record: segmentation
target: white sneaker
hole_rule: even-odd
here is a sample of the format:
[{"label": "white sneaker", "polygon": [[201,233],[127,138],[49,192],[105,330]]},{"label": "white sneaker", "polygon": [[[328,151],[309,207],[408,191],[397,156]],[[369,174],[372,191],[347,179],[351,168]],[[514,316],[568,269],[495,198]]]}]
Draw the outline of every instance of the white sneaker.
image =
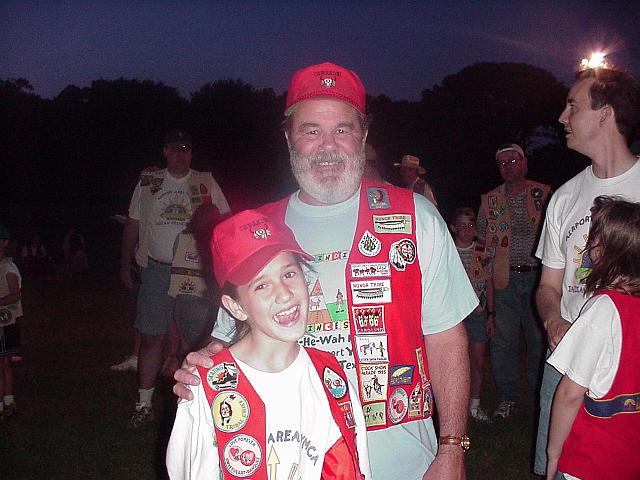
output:
[{"label": "white sneaker", "polygon": [[126,371],[137,371],[138,359],[138,355],[130,355],[123,361],[117,364],[111,365],[110,370],[119,372]]},{"label": "white sneaker", "polygon": [[474,407],[470,409],[469,415],[475,420],[479,422],[486,423],[491,423],[491,420],[486,411],[482,409],[479,407]]}]

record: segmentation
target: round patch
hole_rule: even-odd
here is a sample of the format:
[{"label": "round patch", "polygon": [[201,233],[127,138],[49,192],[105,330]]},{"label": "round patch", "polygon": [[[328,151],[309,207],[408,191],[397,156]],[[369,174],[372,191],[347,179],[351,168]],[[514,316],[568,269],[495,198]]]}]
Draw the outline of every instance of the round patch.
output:
[{"label": "round patch", "polygon": [[339,375],[331,369],[329,367],[325,367],[323,373],[323,380],[328,389],[333,397],[337,399],[340,399],[344,397],[347,391],[347,385],[344,379]]},{"label": "round patch", "polygon": [[219,430],[226,433],[236,432],[245,426],[250,414],[250,408],[248,402],[242,395],[235,391],[226,391],[219,394],[215,397],[211,408],[215,427]]},{"label": "round patch", "polygon": [[416,247],[412,240],[408,239],[403,239],[396,242],[392,243],[389,253],[389,261],[398,271],[404,271],[407,264],[413,264],[416,258]]},{"label": "round patch", "polygon": [[492,223],[488,227],[488,229],[491,234],[495,234],[497,231],[496,225]]},{"label": "round patch", "polygon": [[538,198],[542,197],[542,190],[539,188],[534,188],[531,190],[531,194],[533,198]]},{"label": "round patch", "polygon": [[499,225],[499,227],[500,231],[504,232],[505,231],[508,229],[508,223],[506,222],[501,222]]},{"label": "round patch", "polygon": [[392,393],[389,399],[387,407],[389,420],[394,424],[401,422],[407,413],[408,409],[408,394],[403,388],[396,388]]},{"label": "round patch", "polygon": [[236,388],[238,384],[238,369],[234,362],[224,362],[215,365],[207,372],[206,377],[207,384],[214,390],[218,391],[227,388]]},{"label": "round patch", "polygon": [[223,453],[223,463],[228,472],[237,477],[247,477],[254,473],[259,467],[262,461],[262,451],[260,446],[256,440],[252,437],[247,435],[238,435],[234,437],[225,445]]}]

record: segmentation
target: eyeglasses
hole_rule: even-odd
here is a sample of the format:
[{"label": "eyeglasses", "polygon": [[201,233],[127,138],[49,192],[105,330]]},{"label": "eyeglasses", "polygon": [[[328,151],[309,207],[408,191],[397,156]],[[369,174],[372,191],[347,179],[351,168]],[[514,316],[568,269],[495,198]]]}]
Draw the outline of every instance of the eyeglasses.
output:
[{"label": "eyeglasses", "polygon": [[468,223],[458,223],[457,222],[456,227],[463,229],[472,229],[476,228],[476,224],[471,222],[470,222]]},{"label": "eyeglasses", "polygon": [[514,165],[522,159],[518,156],[503,160],[499,160],[498,159],[497,164],[499,167],[503,167],[507,165]]},{"label": "eyeglasses", "polygon": [[173,152],[179,152],[183,151],[188,152],[192,150],[191,146],[187,144],[172,144],[168,146],[168,149]]}]

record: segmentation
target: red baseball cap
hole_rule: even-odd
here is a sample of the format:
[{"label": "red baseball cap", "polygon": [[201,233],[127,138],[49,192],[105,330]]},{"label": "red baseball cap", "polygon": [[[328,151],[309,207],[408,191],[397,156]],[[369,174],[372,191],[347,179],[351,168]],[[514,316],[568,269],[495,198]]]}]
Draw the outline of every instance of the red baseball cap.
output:
[{"label": "red baseball cap", "polygon": [[313,65],[297,71],[292,77],[287,94],[285,115],[290,115],[292,107],[302,101],[319,96],[332,96],[351,105],[363,115],[366,115],[366,94],[363,84],[356,73],[329,62],[321,64]]},{"label": "red baseball cap", "polygon": [[256,210],[245,210],[224,220],[215,227],[212,237],[211,246],[214,273],[218,284],[222,287],[227,282],[237,285],[244,285],[248,283],[272,260],[281,252],[289,252],[296,253],[308,260],[313,260],[312,256],[303,251],[296,241],[292,231],[282,222],[267,216]]}]

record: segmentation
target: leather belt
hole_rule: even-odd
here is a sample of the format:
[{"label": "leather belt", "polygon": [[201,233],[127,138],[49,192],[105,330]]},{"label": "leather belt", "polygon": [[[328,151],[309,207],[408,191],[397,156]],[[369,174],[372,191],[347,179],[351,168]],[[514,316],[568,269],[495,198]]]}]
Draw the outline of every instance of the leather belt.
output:
[{"label": "leather belt", "polygon": [[535,271],[536,271],[540,268],[538,266],[520,265],[513,265],[515,266],[510,266],[510,270],[513,272],[518,273],[525,273]]}]

